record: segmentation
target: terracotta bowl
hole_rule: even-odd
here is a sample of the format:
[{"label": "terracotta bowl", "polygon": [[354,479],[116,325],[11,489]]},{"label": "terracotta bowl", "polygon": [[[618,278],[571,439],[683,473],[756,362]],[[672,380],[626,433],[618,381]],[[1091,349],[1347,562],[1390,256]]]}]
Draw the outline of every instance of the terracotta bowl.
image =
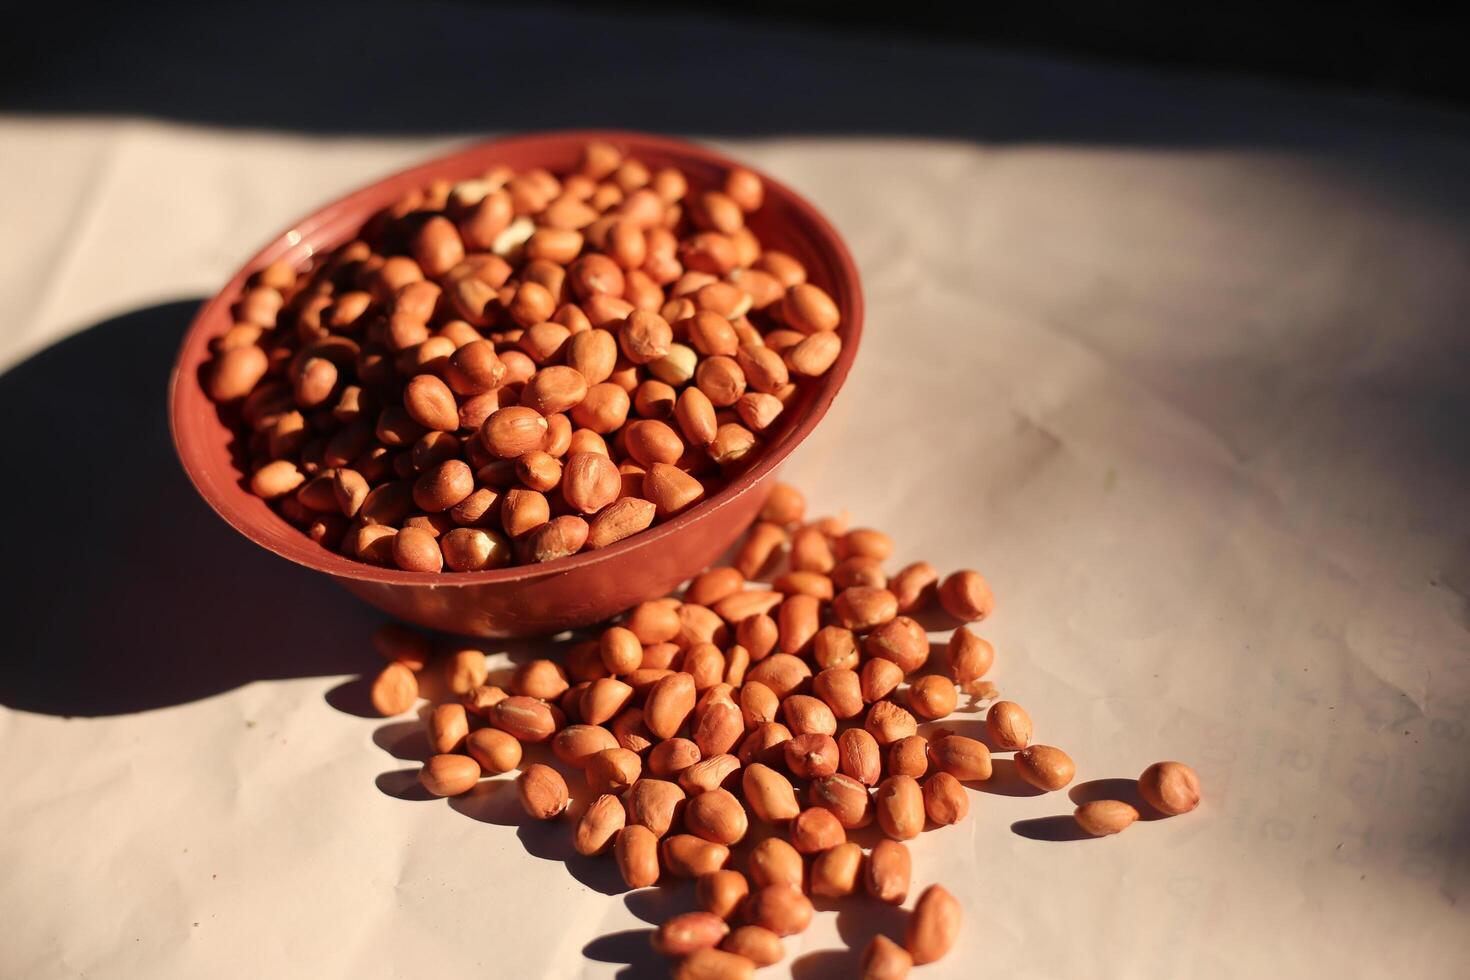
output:
[{"label": "terracotta bowl", "polygon": [[476,176],[495,164],[563,170],[573,166],[590,138],[607,140],[654,168],[669,164],[684,170],[695,188],[717,183],[736,162],[692,143],[636,133],[583,131],[535,134],[485,142],[380,180],[303,217],[258,253],[198,313],[185,336],[170,383],[170,419],[174,441],[185,470],[204,499],[240,533],[279,556],[327,575],[355,594],[397,618],[437,630],[483,636],[534,636],[601,621],[646,599],[664,595],[718,558],[755,518],[782,461],[818,425],[850,370],[861,334],[863,307],[856,267],[835,230],[806,200],[765,174],[765,204],[748,222],[765,245],[792,253],[806,265],[811,280],[829,292],[841,310],[844,347],[826,376],[804,385],[757,461],[719,492],[675,518],[607,548],[541,564],[470,573],[421,573],[364,565],[319,546],[246,490],[231,448],[233,436],[205,394],[200,381],[210,341],[232,325],[230,307],[250,272],[282,257],[299,262],[351,239],[370,215],[435,178],[463,179]]}]

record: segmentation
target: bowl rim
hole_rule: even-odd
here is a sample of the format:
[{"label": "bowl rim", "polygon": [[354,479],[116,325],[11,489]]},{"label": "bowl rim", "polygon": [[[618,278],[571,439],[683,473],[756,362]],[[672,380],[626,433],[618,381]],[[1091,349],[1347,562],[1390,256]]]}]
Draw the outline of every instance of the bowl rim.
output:
[{"label": "bowl rim", "polygon": [[[804,196],[758,169],[691,141],[628,130],[581,129],[536,131],[478,141],[380,177],[322,205],[291,224],[250,257],[215,295],[203,302],[185,331],[171,372],[168,391],[169,427],[176,454],[195,489],[220,517],[255,544],[298,565],[341,578],[382,584],[449,588],[517,582],[585,568],[670,538],[692,523],[710,516],[753,489],[806,439],[826,413],[853,366],[863,327],[864,304],[857,266],[835,228]],[[314,255],[312,238],[344,211],[359,211],[389,183],[427,183],[470,158],[546,142],[588,141],[609,141],[634,154],[644,149],[724,169],[741,167],[756,173],[766,186],[768,199],[773,189],[828,260],[834,300],[843,312],[843,346],[836,361],[820,379],[806,411],[749,467],[736,474],[724,488],[670,519],[602,548],[550,561],[474,572],[418,572],[378,566],[348,558],[319,545],[296,528],[300,541],[285,547],[258,529],[259,520],[239,507],[232,496],[249,497],[237,484],[238,470],[222,487],[180,426],[187,384],[197,386],[196,368],[207,359],[206,325],[229,307],[250,274],[270,262],[295,253]],[[354,227],[378,209],[374,207],[352,221]]]}]

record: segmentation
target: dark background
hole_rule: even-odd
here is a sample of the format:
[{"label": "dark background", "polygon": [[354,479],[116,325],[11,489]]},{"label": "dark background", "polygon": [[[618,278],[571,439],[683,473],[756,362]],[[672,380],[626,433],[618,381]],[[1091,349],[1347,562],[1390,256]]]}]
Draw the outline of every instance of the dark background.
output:
[{"label": "dark background", "polygon": [[[1029,97],[1007,86],[1006,57],[1160,66],[1195,73],[1278,77],[1350,93],[1401,95],[1449,107],[1470,103],[1470,61],[1456,4],[1126,0],[1122,3],[910,4],[753,0],[741,4],[406,2],[253,3],[221,2],[125,4],[26,4],[9,11],[0,30],[0,108],[11,112],[143,115],[214,124],[338,133],[457,132],[607,124],[700,133],[907,132],[939,136],[976,134],[968,117],[983,113],[998,138],[1028,135]],[[1098,124],[1114,134],[1129,129],[1112,105]],[[1201,78],[1184,75],[1181,100]],[[936,83],[955,97],[935,100]],[[1015,120],[1004,112],[1013,99],[1018,103]]]}]

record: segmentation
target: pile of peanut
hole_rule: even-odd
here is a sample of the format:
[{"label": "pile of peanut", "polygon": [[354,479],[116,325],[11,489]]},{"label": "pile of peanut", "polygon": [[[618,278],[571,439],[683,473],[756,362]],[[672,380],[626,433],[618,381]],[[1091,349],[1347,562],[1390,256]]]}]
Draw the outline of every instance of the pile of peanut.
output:
[{"label": "pile of peanut", "polygon": [[[894,549],[888,535],[829,518],[807,523],[801,493],[781,484],[772,492],[730,567],[710,568],[690,582],[682,597],[645,601],[594,639],[571,646],[563,664],[543,658],[521,664],[502,688],[489,684],[485,654],[477,648],[452,651],[439,664],[453,697],[427,715],[432,754],[419,775],[424,788],[439,797],[465,794],[483,777],[523,769],[515,779],[524,811],[537,820],[558,820],[571,813],[567,775],[584,779],[592,801],[574,815],[573,844],[580,855],[612,854],[628,887],[643,888],[668,879],[694,879],[699,911],[674,916],[652,935],[655,948],[675,960],[674,976],[686,980],[733,980],[783,959],[783,938],[806,930],[814,914],[810,896],[841,897],[863,892],[880,902],[903,904],[911,888],[911,859],[905,843],[926,828],[963,821],[971,806],[965,785],[992,777],[991,750],[1012,751],[1019,776],[1042,791],[1059,791],[1073,780],[1075,763],[1062,749],[1033,742],[1030,715],[983,679],[996,657],[991,644],[959,624],[933,671],[928,633],[914,618],[936,602],[960,624],[985,620],[995,603],[984,577],[967,569],[942,578],[928,562],[914,562],[889,577],[882,566]],[[862,954],[865,980],[894,980],[947,954],[960,932],[961,906],[942,885],[929,885],[916,901],[900,943],[879,934]],[[385,716],[410,711],[418,701],[417,673],[432,662],[428,638],[399,626],[384,626],[375,641],[389,662],[372,686],[373,705]],[[1188,813],[1199,801],[1198,777],[1182,762],[1148,766],[1137,784],[1144,801],[1163,815]],[[1122,800],[1099,800],[1076,807],[1075,820],[1090,835],[1118,834],[1140,817],[1137,809]],[[918,726],[955,712],[962,693],[987,706],[984,741],[938,729],[921,736]],[[559,766],[523,760],[523,746],[548,742]],[[876,822],[884,837],[867,852],[847,834]],[[753,822],[772,832],[744,851],[731,852],[754,831]],[[754,582],[776,571],[768,587]]]},{"label": "pile of peanut", "polygon": [[370,219],[356,238],[302,272],[281,261],[256,272],[234,309],[235,325],[215,341],[206,374],[207,393],[235,422],[250,489],[321,544],[360,561],[415,571],[471,571],[554,559],[615,543],[706,498],[755,458],[804,380],[826,374],[842,350],[839,307],[792,255],[764,248],[745,220],[763,205],[764,184],[748,169],[732,169],[720,187],[697,188],[676,168],[653,171],[607,143],[592,143],[573,173],[495,168],[476,180],[435,182]]}]

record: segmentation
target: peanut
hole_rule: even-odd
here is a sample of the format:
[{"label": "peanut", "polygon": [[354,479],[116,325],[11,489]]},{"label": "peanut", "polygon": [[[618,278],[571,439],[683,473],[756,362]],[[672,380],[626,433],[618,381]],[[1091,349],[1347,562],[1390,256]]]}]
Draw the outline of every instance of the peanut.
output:
[{"label": "peanut", "polygon": [[910,974],[913,964],[913,959],[909,952],[885,936],[876,934],[865,949],[861,962],[861,980],[905,980]]},{"label": "peanut", "polygon": [[595,799],[579,820],[575,831],[573,845],[577,853],[586,856],[602,853],[610,848],[625,825],[626,813],[622,803],[612,794],[604,794]]},{"label": "peanut", "polygon": [[942,886],[930,885],[920,896],[910,917],[906,931],[905,945],[917,966],[937,961],[950,951],[958,937],[962,915],[959,902]]},{"label": "peanut", "polygon": [[1051,746],[1035,744],[1016,752],[1015,759],[1018,772],[1025,781],[1043,791],[1056,791],[1070,783],[1075,773],[1075,765],[1070,757],[1060,749]]},{"label": "peanut", "polygon": [[542,820],[552,819],[560,815],[567,809],[569,802],[568,788],[562,776],[555,770],[543,764],[531,764],[516,780],[517,792],[523,807],[530,816]]},{"label": "peanut", "polygon": [[461,755],[439,754],[431,757],[420,772],[420,781],[426,790],[436,796],[456,796],[467,792],[474,787],[481,774],[480,768],[474,759]]},{"label": "peanut", "polygon": [[1189,812],[1196,808],[1200,800],[1199,778],[1192,768],[1182,763],[1168,761],[1156,763],[1148,767],[1139,778],[1138,783],[1140,793],[1148,804],[1165,815],[1178,815]]},{"label": "peanut", "polygon": [[1136,821],[1139,816],[1138,811],[1132,806],[1124,802],[1115,800],[1097,800],[1078,806],[1074,812],[1074,817],[1078,825],[1085,831],[1094,836],[1104,836],[1119,833]]},{"label": "peanut", "polygon": [[996,701],[989,707],[986,718],[986,731],[993,748],[1000,750],[1017,750],[1026,748],[1030,744],[1032,733],[1032,723],[1028,713],[1018,705],[1009,701]]}]

